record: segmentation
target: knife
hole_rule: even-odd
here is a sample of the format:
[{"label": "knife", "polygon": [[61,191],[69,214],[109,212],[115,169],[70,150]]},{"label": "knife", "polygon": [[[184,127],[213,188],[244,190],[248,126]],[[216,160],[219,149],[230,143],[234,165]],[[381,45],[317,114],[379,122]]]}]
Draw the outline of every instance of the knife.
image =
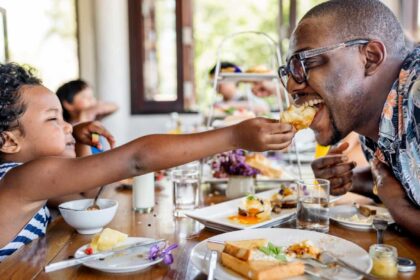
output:
[{"label": "knife", "polygon": [[214,272],[216,267],[217,261],[218,254],[217,256],[217,251],[213,250],[211,252],[209,264],[208,271],[208,275],[207,280],[213,280],[214,278]]},{"label": "knife", "polygon": [[108,257],[122,253],[127,254],[136,249],[142,247],[157,244],[164,241],[164,239],[157,240],[147,241],[138,242],[131,244],[119,246],[111,250],[82,257],[58,262],[52,263],[44,267],[44,271],[48,273],[54,271],[70,267],[84,263],[90,261]]}]

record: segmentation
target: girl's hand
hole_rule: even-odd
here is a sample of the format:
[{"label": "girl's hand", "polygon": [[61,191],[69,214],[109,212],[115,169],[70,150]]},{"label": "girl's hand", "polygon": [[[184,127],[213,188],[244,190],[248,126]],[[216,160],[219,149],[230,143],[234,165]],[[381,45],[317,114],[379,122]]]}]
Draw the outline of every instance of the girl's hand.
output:
[{"label": "girl's hand", "polygon": [[296,131],[290,124],[280,123],[278,120],[262,118],[254,118],[242,122],[234,126],[233,127],[232,135],[235,148],[240,148],[253,151],[280,150],[287,148],[291,143]]},{"label": "girl's hand", "polygon": [[343,155],[343,153],[350,145],[346,142],[345,142],[336,147],[332,147],[326,156],[314,160],[311,164],[312,169],[316,178],[326,179],[330,180],[330,191],[332,195],[340,195],[344,194],[351,189],[352,185],[353,170],[356,166],[355,162],[349,160],[347,156]]},{"label": "girl's hand", "polygon": [[96,121],[92,121],[90,122],[86,122],[77,124],[73,128],[73,135],[75,139],[78,143],[96,147],[99,149],[102,149],[100,142],[91,135],[98,134],[106,138],[112,149],[115,145],[115,139],[106,129],[100,122]]}]

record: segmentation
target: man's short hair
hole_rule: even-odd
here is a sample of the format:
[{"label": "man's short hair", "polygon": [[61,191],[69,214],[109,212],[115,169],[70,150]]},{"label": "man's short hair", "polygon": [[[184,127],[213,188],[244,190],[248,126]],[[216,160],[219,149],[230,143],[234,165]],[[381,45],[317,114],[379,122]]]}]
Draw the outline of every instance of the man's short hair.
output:
[{"label": "man's short hair", "polygon": [[385,45],[389,55],[404,58],[408,53],[405,42],[403,30],[397,18],[386,5],[377,0],[331,0],[323,3],[311,9],[302,19],[303,20],[315,17],[332,16],[334,22],[331,22],[331,30],[337,36],[340,41],[344,41],[357,38],[376,39],[380,39]]}]

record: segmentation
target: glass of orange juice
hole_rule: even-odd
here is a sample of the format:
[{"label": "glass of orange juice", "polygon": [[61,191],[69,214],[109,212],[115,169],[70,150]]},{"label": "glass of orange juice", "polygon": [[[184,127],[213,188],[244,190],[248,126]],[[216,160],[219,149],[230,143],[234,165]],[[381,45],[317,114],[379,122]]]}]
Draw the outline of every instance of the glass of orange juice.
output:
[{"label": "glass of orange juice", "polygon": [[330,148],[330,146],[323,146],[317,143],[316,142],[315,153],[315,158],[319,158],[324,156],[327,155],[328,152]]}]

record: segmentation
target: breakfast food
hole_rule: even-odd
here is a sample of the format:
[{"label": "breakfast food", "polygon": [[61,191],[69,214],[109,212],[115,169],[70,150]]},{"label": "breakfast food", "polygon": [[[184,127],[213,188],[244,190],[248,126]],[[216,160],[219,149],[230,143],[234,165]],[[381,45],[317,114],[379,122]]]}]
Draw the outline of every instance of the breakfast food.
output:
[{"label": "breakfast food", "polygon": [[320,249],[315,246],[310,240],[304,240],[304,241],[290,245],[286,250],[286,253],[289,257],[294,258],[309,258],[318,259],[321,253]]},{"label": "breakfast food", "polygon": [[280,190],[276,193],[272,195],[271,200],[271,204],[274,212],[279,213],[281,208],[295,208],[297,204],[297,193],[296,189],[292,186],[285,186],[283,183],[280,187]]},{"label": "breakfast food", "polygon": [[281,177],[283,173],[281,169],[272,167],[271,163],[270,162],[263,154],[259,153],[254,153],[246,156],[246,163],[252,167],[259,170],[261,175],[266,176],[270,178],[279,178]]},{"label": "breakfast food", "polygon": [[[286,111],[282,112],[280,118],[280,122],[287,123],[288,123],[294,126],[296,130],[300,130],[309,127],[313,120],[317,111],[317,108],[306,104],[299,106],[291,105]],[[314,104],[315,105],[319,103]]]},{"label": "breakfast food", "polygon": [[113,248],[120,243],[126,240],[128,236],[124,233],[109,228],[105,228],[101,233],[94,236],[91,242],[85,252],[89,254],[98,252],[103,251],[109,250]]},{"label": "breakfast food", "polygon": [[258,65],[253,67],[252,67],[246,70],[245,72],[248,73],[253,73],[262,74],[271,73],[272,71],[265,66],[263,65]]},{"label": "breakfast food", "polygon": [[249,195],[243,199],[242,198],[241,204],[238,209],[238,214],[229,217],[229,220],[243,224],[254,224],[271,219],[271,214],[272,208],[269,200],[264,200],[257,197],[253,195]]},{"label": "breakfast food", "polygon": [[250,279],[255,279],[257,280],[264,279],[268,280],[273,279],[283,279],[294,276],[302,275],[304,272],[304,264],[298,261],[289,261],[282,248],[274,245],[263,239],[258,239],[256,240],[230,241],[226,242],[223,252],[221,254],[221,263],[226,267]]}]

